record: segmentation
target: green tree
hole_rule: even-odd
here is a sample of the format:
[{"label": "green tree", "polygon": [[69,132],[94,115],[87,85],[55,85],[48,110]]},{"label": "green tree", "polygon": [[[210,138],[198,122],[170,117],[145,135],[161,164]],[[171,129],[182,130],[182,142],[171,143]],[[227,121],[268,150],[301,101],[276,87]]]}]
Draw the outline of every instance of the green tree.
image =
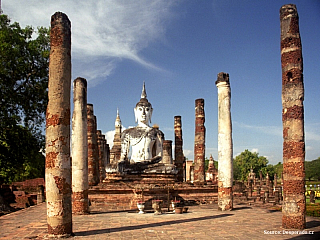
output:
[{"label": "green tree", "polygon": [[[45,120],[45,114],[47,103],[48,69],[49,57],[49,30],[40,26],[36,32],[30,25],[22,29],[17,22],[11,23],[7,15],[0,14],[0,97],[1,101],[0,108],[0,177],[6,182],[21,180],[25,178],[37,177],[43,175],[44,169],[44,156],[38,151],[44,148],[44,136],[43,132]],[[34,39],[33,34],[37,35]]]},{"label": "green tree", "polygon": [[279,163],[273,166],[274,167],[274,171],[277,175],[277,178],[280,179],[281,177],[281,175],[283,171],[283,164],[281,162],[277,162]]},{"label": "green tree", "polygon": [[239,155],[234,158],[233,165],[234,179],[237,180],[243,180],[241,181],[247,180],[248,174],[250,172],[251,167],[256,175],[257,178],[259,175],[260,170],[261,170],[264,177],[268,172],[271,179],[272,177],[273,179],[274,170],[272,165],[267,163],[268,162],[267,158],[263,156],[259,156],[259,154],[255,152],[253,153],[246,149],[246,150]]},{"label": "green tree", "polygon": [[319,158],[311,161],[305,161],[305,169],[306,179],[310,180],[308,181],[315,180],[320,180],[320,156]]}]

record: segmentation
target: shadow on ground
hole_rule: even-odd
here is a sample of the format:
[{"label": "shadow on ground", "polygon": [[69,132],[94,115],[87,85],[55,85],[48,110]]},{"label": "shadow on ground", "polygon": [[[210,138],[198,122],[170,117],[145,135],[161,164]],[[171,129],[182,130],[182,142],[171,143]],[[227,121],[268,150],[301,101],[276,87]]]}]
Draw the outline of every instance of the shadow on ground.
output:
[{"label": "shadow on ground", "polygon": [[222,214],[220,215],[210,216],[195,218],[186,219],[169,221],[156,223],[139,225],[122,227],[113,228],[109,228],[96,230],[83,231],[79,232],[74,232],[75,236],[85,236],[102,234],[109,233],[125,231],[132,230],[142,229],[146,228],[162,226],[167,225],[178,224],[182,223],[198,221],[219,218],[231,216],[234,214]]}]

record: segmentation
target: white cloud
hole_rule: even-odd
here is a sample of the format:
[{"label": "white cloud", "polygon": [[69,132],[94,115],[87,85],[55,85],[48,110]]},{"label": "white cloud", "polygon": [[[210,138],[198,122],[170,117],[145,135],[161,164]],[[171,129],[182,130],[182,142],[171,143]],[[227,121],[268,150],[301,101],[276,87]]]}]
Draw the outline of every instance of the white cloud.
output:
[{"label": "white cloud", "polygon": [[[34,27],[41,26],[50,27],[50,18],[55,12],[60,11],[66,13],[71,21],[72,31],[72,51],[73,67],[77,71],[76,75],[83,77],[90,81],[94,79],[101,79],[90,85],[96,85],[99,81],[103,80],[112,73],[113,69],[117,67],[117,61],[124,59],[129,59],[148,68],[156,70],[162,69],[140,56],[139,52],[146,47],[151,42],[163,38],[165,32],[165,28],[168,22],[173,16],[172,8],[177,2],[166,0],[140,0],[130,1],[108,0],[83,1],[69,0],[57,0],[53,1],[45,0],[41,1],[31,0],[27,1],[11,0],[3,2],[2,7],[3,11],[14,21],[19,22],[21,26],[30,25]],[[96,66],[98,60],[103,59],[104,65]],[[86,69],[80,66],[86,64]],[[95,69],[90,71],[90,67]]]},{"label": "white cloud", "polygon": [[183,150],[184,156],[190,160],[192,160],[194,158],[193,151],[194,150],[184,149]]},{"label": "white cloud", "polygon": [[259,153],[259,149],[258,148],[254,148],[250,151],[253,153]]},{"label": "white cloud", "polygon": [[112,149],[113,143],[114,138],[115,130],[110,130],[112,131],[108,131],[105,133],[104,134],[107,141],[107,144],[109,144],[109,148]]}]

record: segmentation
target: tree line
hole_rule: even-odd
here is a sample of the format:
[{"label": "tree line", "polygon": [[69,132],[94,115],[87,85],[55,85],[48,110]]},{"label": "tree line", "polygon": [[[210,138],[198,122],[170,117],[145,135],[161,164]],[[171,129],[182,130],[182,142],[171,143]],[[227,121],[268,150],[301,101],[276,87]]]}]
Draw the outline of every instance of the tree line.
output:
[{"label": "tree line", "polygon": [[[247,148],[245,151],[244,151],[233,159],[233,174],[234,180],[247,181],[248,175],[252,167],[254,173],[258,179],[261,171],[264,178],[266,178],[267,172],[271,180],[273,180],[276,173],[278,179],[281,179],[281,174],[283,170],[283,163],[279,162],[274,165],[270,164],[267,158],[263,156],[259,156],[259,153],[249,151]],[[311,161],[305,161],[305,168],[306,180],[310,181],[315,180],[320,181],[320,156],[319,158]],[[208,168],[209,159],[207,157],[205,163],[205,170],[209,169]],[[213,162],[218,170],[218,161]]]}]

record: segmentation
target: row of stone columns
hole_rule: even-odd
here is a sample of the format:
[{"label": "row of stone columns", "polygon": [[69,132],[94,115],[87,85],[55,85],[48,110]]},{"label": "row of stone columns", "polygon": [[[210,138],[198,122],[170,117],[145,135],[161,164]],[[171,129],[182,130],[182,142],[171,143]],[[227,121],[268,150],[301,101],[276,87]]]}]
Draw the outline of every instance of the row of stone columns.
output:
[{"label": "row of stone columns", "polygon": [[[96,118],[93,114],[93,105],[87,104],[87,114],[88,174],[86,175],[85,150],[80,151],[79,156],[75,153],[73,162],[74,168],[74,177],[83,180],[78,183],[71,181],[70,140],[70,99],[71,77],[71,23],[65,14],[58,12],[51,17],[49,74],[48,93],[48,103],[46,115],[46,186],[48,235],[63,236],[70,236],[72,233],[71,184],[74,189],[74,199],[75,206],[81,208],[85,213],[87,205],[86,195],[87,187],[85,174],[88,178],[88,183],[93,185],[100,181],[99,176],[102,164],[102,159],[107,159],[103,154],[103,138],[97,139],[97,135],[101,135],[97,130]],[[303,102],[304,96],[301,41],[299,30],[298,14],[295,5],[291,4],[283,6],[280,10],[281,38],[282,87],[283,123],[284,199],[282,224],[284,228],[290,228],[301,229],[305,228],[305,210],[304,181],[305,175],[304,168],[305,154],[304,131],[304,115]],[[216,83],[218,90],[218,146],[219,164],[218,205],[220,210],[231,210],[233,206],[232,199],[232,130],[230,108],[230,87],[228,74],[219,73]],[[204,99],[196,99],[195,161],[195,182],[205,182],[204,167],[205,137],[204,116]],[[75,92],[77,98],[84,94],[85,82],[80,78],[74,82],[76,88],[78,84],[82,90]],[[84,110],[85,106],[84,102],[79,103],[76,97],[74,101],[81,116],[85,115]],[[75,143],[86,144],[83,136],[75,139]],[[84,125],[84,119],[78,120],[76,111],[73,115],[74,120]],[[75,134],[82,131],[76,127],[72,129]],[[84,163],[79,164],[75,158],[83,159]]]},{"label": "row of stone columns", "polygon": [[110,153],[108,144],[106,142],[105,135],[101,134],[101,130],[97,130],[97,119],[94,113],[93,104],[87,104],[87,131],[88,153],[88,178],[89,186],[93,186],[98,184],[100,182],[105,179],[105,167],[109,160]]}]

